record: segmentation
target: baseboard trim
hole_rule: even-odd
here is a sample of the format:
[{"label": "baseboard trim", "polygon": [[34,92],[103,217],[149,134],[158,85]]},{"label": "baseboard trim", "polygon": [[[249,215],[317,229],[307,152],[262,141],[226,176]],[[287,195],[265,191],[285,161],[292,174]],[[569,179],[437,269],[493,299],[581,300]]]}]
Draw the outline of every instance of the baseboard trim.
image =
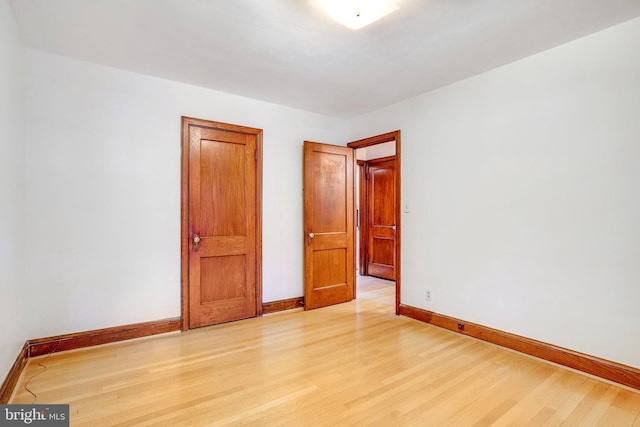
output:
[{"label": "baseboard trim", "polygon": [[29,358],[51,353],[88,347],[171,332],[180,331],[180,318],[171,318],[161,320],[107,328],[63,335],[30,340],[26,341],[16,360],[7,375],[0,389],[0,404],[6,404],[10,398],[21,374]]},{"label": "baseboard trim", "polygon": [[268,314],[291,309],[299,308],[304,306],[304,297],[298,297],[264,303],[263,304],[263,314]]},{"label": "baseboard trim", "polygon": [[29,352],[28,356],[33,357],[51,353],[94,346],[104,344],[171,332],[180,331],[180,317],[160,320],[101,329],[30,340],[27,341]]},{"label": "baseboard trim", "polygon": [[[400,314],[417,320],[507,348],[532,356],[552,362],[630,387],[640,391],[640,369],[638,369],[557,346],[462,320],[406,305],[400,304]],[[461,323],[463,329],[458,328]]]},{"label": "baseboard trim", "polygon": [[8,373],[0,389],[0,404],[7,404],[11,396],[21,374],[28,360],[28,344],[25,343]]}]

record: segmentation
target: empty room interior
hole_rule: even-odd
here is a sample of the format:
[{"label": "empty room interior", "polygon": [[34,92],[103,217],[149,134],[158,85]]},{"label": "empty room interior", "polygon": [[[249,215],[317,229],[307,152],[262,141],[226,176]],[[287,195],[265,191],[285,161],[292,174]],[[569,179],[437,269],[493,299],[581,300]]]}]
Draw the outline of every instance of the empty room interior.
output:
[{"label": "empty room interior", "polygon": [[0,383],[0,404],[67,405],[70,425],[404,425],[437,426],[527,425],[640,426],[640,0],[394,0],[358,1],[314,0],[0,0]]}]

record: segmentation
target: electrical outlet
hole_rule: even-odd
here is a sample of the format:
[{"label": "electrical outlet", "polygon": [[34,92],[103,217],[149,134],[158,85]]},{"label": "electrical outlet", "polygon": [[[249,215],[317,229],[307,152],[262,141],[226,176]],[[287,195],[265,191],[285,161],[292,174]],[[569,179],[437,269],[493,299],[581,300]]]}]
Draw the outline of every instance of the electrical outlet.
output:
[{"label": "electrical outlet", "polygon": [[425,292],[425,300],[427,301],[431,301],[432,297],[432,293],[430,289],[426,289]]}]

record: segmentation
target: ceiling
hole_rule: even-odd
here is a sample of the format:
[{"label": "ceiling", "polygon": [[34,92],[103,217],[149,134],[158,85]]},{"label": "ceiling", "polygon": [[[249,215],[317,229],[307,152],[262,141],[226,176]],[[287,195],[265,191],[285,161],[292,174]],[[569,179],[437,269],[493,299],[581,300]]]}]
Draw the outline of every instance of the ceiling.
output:
[{"label": "ceiling", "polygon": [[9,0],[26,46],[109,66],[169,79],[342,118],[354,117],[502,65],[639,16],[640,0],[397,0],[399,10],[371,25],[357,31],[350,30],[331,20],[313,0]]}]

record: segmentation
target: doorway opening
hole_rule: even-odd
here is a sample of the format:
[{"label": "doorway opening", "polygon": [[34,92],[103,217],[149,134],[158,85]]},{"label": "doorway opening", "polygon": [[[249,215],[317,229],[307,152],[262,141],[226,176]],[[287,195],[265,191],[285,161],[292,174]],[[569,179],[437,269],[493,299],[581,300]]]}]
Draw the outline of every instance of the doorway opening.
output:
[{"label": "doorway opening", "polygon": [[[356,181],[356,247],[357,283],[375,278],[377,283],[382,284],[386,282],[395,284],[395,312],[399,315],[400,295],[400,246],[401,229],[400,222],[401,214],[400,191],[400,130],[352,142],[346,145],[355,150],[357,162]],[[357,295],[357,286],[353,294]]]}]

